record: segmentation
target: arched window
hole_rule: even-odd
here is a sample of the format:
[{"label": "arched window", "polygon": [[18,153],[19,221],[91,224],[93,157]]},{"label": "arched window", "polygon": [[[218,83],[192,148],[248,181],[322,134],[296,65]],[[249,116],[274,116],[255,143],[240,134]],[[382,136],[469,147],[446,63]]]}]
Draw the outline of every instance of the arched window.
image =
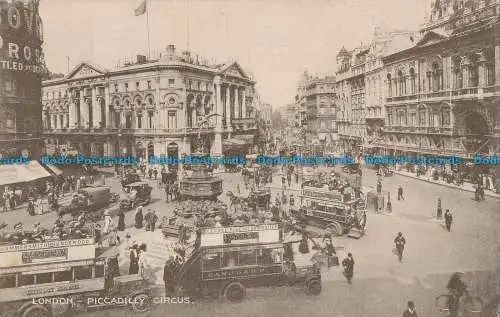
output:
[{"label": "arched window", "polygon": [[440,91],[442,88],[442,71],[439,67],[438,63],[434,62],[432,65],[432,91]]},{"label": "arched window", "polygon": [[410,94],[415,94],[416,92],[416,77],[414,68],[410,68],[410,72],[409,70],[410,76]]},{"label": "arched window", "polygon": [[406,87],[405,78],[403,73],[401,70],[399,71],[398,72],[399,91],[398,92],[399,96],[402,96],[406,94]]}]

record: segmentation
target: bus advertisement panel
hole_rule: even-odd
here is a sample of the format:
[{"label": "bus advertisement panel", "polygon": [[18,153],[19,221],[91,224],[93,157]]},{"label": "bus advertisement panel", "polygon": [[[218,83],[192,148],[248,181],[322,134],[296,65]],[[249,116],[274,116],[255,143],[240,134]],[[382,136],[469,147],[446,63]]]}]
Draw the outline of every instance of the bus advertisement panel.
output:
[{"label": "bus advertisement panel", "polygon": [[281,242],[282,240],[281,232],[279,224],[263,224],[261,225],[251,225],[241,226],[223,227],[203,228],[201,234],[201,246],[205,247],[210,246],[218,246],[242,244],[263,243],[272,243]]},{"label": "bus advertisement panel", "polygon": [[93,239],[76,239],[72,240],[67,240],[53,241],[15,245],[0,246],[0,256],[3,260],[0,263],[0,268],[6,268],[44,263],[64,261],[93,259],[95,256],[95,244]]}]

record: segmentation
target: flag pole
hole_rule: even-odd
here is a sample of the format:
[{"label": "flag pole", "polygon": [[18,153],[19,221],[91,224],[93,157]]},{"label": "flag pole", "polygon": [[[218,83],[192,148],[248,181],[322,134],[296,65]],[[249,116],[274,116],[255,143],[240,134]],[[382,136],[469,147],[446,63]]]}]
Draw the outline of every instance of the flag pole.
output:
[{"label": "flag pole", "polygon": [[147,43],[148,55],[148,59],[149,61],[151,57],[150,50],[150,39],[149,22],[149,7],[148,2],[149,1],[145,0],[146,8],[146,15],[147,33]]}]

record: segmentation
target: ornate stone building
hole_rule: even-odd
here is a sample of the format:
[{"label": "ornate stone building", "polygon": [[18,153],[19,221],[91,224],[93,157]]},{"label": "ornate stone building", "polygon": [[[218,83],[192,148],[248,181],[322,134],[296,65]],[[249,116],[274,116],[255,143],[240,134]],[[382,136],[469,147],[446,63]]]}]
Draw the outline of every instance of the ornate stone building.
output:
[{"label": "ornate stone building", "polygon": [[143,56],[138,56],[137,61],[111,71],[87,62],[81,63],[63,78],[43,82],[43,106],[44,128],[48,149],[56,147],[62,150],[75,150],[84,155],[120,156],[125,154],[145,158],[165,155],[174,156],[191,153],[195,148],[195,139],[199,131],[198,124],[208,118],[209,124],[201,127],[201,135],[209,146],[210,154],[219,156],[237,147],[246,151],[254,145],[257,129],[252,100],[254,93],[255,83],[236,62],[220,65],[209,65],[191,57],[190,52],[176,53],[174,45],[169,45],[160,60],[149,61]]},{"label": "ornate stone building", "polygon": [[312,77],[306,71],[302,76],[297,89],[297,106],[299,110],[301,119],[301,125],[304,129],[305,143],[307,145],[315,144],[325,150],[332,151],[337,139],[336,114],[336,95],[335,78],[331,76],[321,77]]},{"label": "ornate stone building", "polygon": [[387,56],[383,59],[386,69],[386,97],[385,148],[388,153],[405,153],[437,155],[451,155],[469,158],[475,154],[491,154],[499,150],[500,117],[500,39],[499,26],[500,2],[486,0],[450,1],[435,1],[432,6],[432,13],[430,18],[420,31],[420,40],[412,47]]},{"label": "ornate stone building", "polygon": [[368,51],[366,47],[360,47],[349,52],[343,47],[339,52],[336,58],[337,62],[336,83],[338,110],[337,115],[337,119],[339,142],[336,150],[339,152],[350,153],[359,151],[366,135],[365,118],[365,82],[364,78],[365,68],[365,62]]},{"label": "ornate stone building", "polygon": [[386,72],[382,58],[397,51],[408,48],[414,44],[415,36],[414,32],[405,30],[392,30],[388,31],[377,27],[374,32],[373,38],[370,44],[368,53],[366,57],[365,68],[365,115],[366,134],[363,146],[365,151],[375,153],[380,151],[379,145],[383,140],[383,130],[385,115],[385,80]]}]

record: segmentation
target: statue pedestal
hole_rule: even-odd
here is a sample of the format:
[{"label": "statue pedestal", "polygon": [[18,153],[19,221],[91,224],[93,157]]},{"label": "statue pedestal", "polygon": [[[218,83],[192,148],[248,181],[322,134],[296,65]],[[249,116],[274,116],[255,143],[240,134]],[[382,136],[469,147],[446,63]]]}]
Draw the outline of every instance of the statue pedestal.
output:
[{"label": "statue pedestal", "polygon": [[[208,168],[206,165],[200,164],[192,164],[192,175],[180,181],[180,193],[181,199],[187,199],[196,200],[207,199],[216,200],[219,195],[223,193],[222,184],[222,180],[217,177],[209,175]],[[204,153],[192,153],[192,161],[195,162],[197,158],[200,159],[208,155]]]}]

